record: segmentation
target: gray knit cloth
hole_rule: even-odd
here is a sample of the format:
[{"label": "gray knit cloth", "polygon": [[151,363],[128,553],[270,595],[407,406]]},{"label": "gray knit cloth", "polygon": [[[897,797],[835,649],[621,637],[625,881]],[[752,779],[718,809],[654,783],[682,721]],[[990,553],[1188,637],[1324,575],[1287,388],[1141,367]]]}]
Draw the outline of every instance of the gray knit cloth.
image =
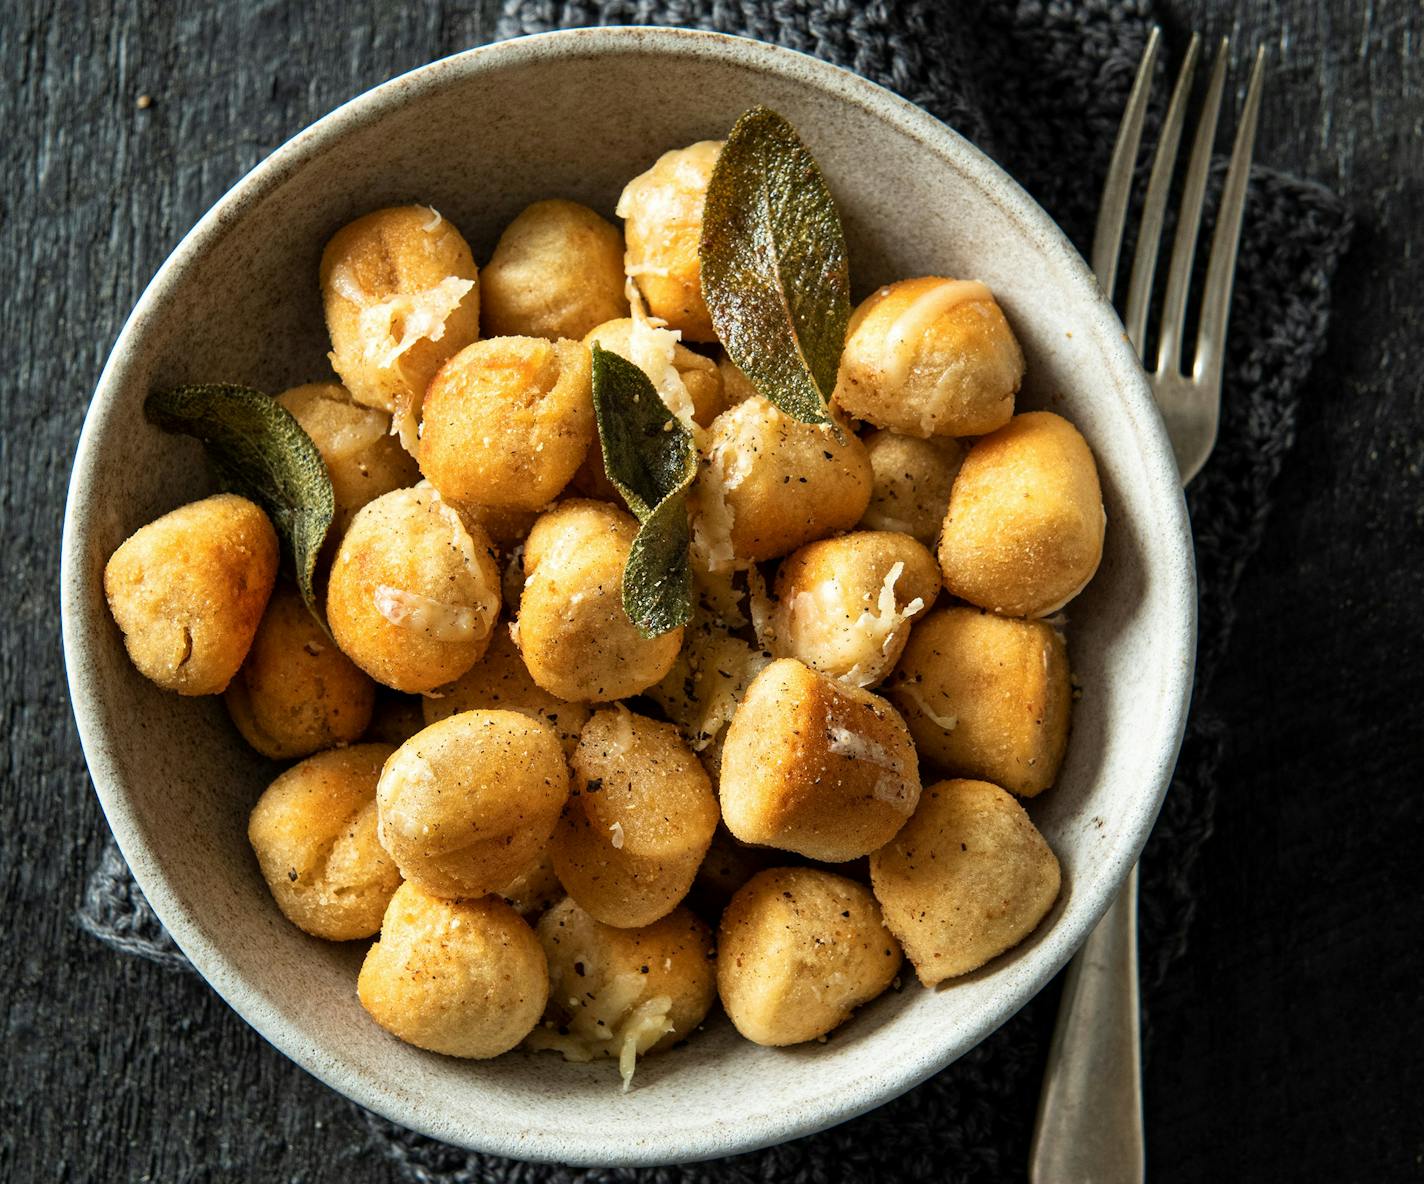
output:
[{"label": "gray knit cloth", "polygon": [[[681,0],[660,5],[640,0],[505,0],[499,27],[500,37],[594,24],[680,25],[750,35],[842,64],[921,105],[976,143],[1027,188],[1086,253],[1108,153],[1154,15],[1147,0],[1069,4],[1056,0],[905,0]],[[1302,382],[1325,342],[1331,278],[1348,242],[1351,218],[1340,200],[1320,187],[1259,167],[1253,171],[1232,318],[1222,430],[1216,452],[1190,491],[1200,582],[1200,643],[1193,715],[1173,786],[1142,863],[1141,934],[1146,1005],[1186,943],[1193,910],[1193,869],[1203,842],[1209,837],[1224,729],[1211,704],[1211,679],[1227,643],[1238,579],[1258,544],[1270,507],[1271,487],[1293,439]],[[655,1170],[578,1170],[532,1165],[451,1148],[367,1115],[372,1131],[410,1181],[511,1184],[704,1181],[825,1184],[831,1181],[995,1181],[1021,1174],[1057,994],[1049,990],[975,1050],[906,1096],[830,1131],[772,1149],[707,1164]],[[117,949],[173,966],[187,965],[152,913],[112,845],[92,877],[80,924]]]}]

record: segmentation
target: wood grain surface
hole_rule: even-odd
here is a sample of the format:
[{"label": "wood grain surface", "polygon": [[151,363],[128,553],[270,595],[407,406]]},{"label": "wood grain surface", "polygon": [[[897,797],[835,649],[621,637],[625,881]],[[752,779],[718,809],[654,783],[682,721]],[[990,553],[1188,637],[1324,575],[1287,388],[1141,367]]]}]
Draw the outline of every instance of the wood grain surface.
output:
[{"label": "wood grain surface", "polygon": [[[1212,695],[1231,728],[1215,834],[1202,860],[1203,892],[1188,952],[1150,1006],[1147,1121],[1153,1180],[1377,1180],[1424,1179],[1424,960],[1419,949],[1424,760],[1424,264],[1424,12],[1415,1],[1175,0],[1161,4],[1175,49],[1191,28],[1269,45],[1272,56],[1257,157],[1332,186],[1352,204],[1360,229],[1340,277],[1328,352],[1309,383],[1264,548],[1244,578],[1231,652]],[[308,122],[380,80],[487,38],[496,10],[491,0],[396,6],[365,0],[208,4],[197,0],[17,3],[0,10],[4,197],[0,210],[0,332],[5,609],[0,661],[6,735],[0,819],[0,1032],[0,1181],[396,1180],[353,1107],[274,1052],[196,978],[111,954],[77,929],[73,918],[103,830],[70,717],[58,640],[58,538],[69,466],[89,394],[127,311],[181,234],[241,175]]]}]

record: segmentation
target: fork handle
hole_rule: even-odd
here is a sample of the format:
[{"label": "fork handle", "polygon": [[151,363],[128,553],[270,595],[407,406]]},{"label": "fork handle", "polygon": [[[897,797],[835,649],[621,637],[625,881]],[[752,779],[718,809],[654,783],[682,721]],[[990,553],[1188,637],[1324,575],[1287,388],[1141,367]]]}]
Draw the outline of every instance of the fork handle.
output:
[{"label": "fork handle", "polygon": [[1140,1049],[1140,1011],[1137,956],[1137,866],[1133,868],[1122,890],[1068,968],[1044,1081],[1030,1155],[1029,1176],[1033,1184],[1140,1184],[1145,1176]]}]

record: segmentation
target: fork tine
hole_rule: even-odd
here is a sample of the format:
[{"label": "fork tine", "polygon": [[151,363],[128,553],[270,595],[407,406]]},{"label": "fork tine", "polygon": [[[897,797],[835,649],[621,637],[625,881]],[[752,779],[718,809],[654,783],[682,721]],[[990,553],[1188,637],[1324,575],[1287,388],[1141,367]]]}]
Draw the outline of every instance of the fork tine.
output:
[{"label": "fork tine", "polygon": [[1114,284],[1134,170],[1151,89],[1152,73],[1161,37],[1160,27],[1154,25],[1151,30],[1118,132],[1105,181],[1095,231],[1092,253],[1092,268],[1107,299],[1112,299]]},{"label": "fork tine", "polygon": [[1236,262],[1263,85],[1265,50],[1263,45],[1256,55],[1224,185],[1214,233],[1205,284],[1194,362],[1194,379],[1205,388],[1219,392],[1225,341]]},{"label": "fork tine", "polygon": [[1185,119],[1191,84],[1199,54],[1201,38],[1193,33],[1172,93],[1150,175],[1129,286],[1124,319],[1130,341],[1140,358],[1144,356],[1146,322],[1167,200]]},{"label": "fork tine", "polygon": [[1214,141],[1224,89],[1229,45],[1226,38],[1221,38],[1194,142],[1184,187],[1164,300],[1156,374],[1179,373],[1187,297]]}]

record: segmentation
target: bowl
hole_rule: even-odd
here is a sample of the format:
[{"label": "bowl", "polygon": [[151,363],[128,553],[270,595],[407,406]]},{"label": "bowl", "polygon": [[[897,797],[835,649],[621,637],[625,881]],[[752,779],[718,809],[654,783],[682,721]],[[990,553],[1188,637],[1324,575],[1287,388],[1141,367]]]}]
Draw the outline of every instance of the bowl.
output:
[{"label": "bowl", "polygon": [[[1140,368],[1084,263],[1049,217],[987,157],[926,113],[853,74],[787,50],[711,33],[645,29],[587,29],[508,41],[430,64],[364,94],[296,136],[236,185],[185,237],[146,290],[107,360],[83,428],[67,501],[62,568],[63,635],[72,701],[95,787],[120,848],[158,916],[201,974],[266,1039],[337,1091],[396,1122],[454,1144],[517,1158],[588,1165],[647,1165],[733,1154],[820,1130],[880,1104],[918,1083],[984,1039],[1052,978],[1101,916],[1145,843],[1175,763],[1191,685],[1196,604],[1191,539],[1171,451]],[[245,838],[247,812],[276,769],[244,747],[217,698],[184,699],[161,692],[133,670],[104,602],[101,571],[110,553],[139,525],[211,489],[199,446],[148,426],[140,406],[150,388],[192,381],[237,381],[274,391],[328,373],[316,273],[323,242],[348,219],[387,203],[430,202],[458,226],[485,260],[500,229],[529,201],[563,195],[610,213],[623,184],[667,148],[724,135],[742,109],[761,101],[790,118],[817,156],[843,211],[857,296],[890,279],[930,273],[981,278],[994,289],[1029,359],[1022,406],[1058,408],[1082,430],[1097,455],[1109,525],[1101,571],[1069,609],[1072,664],[1083,689],[1061,782],[1029,807],[1064,867],[1062,897],[1031,939],[986,967],[935,992],[912,986],[874,1002],[826,1043],[772,1050],[742,1041],[723,1017],[683,1047],[641,1063],[631,1093],[621,1094],[611,1064],[568,1065],[552,1054],[514,1053],[487,1063],[453,1060],[399,1043],[367,1018],[354,993],[364,943],[327,944],[297,931],[275,909]]]}]

